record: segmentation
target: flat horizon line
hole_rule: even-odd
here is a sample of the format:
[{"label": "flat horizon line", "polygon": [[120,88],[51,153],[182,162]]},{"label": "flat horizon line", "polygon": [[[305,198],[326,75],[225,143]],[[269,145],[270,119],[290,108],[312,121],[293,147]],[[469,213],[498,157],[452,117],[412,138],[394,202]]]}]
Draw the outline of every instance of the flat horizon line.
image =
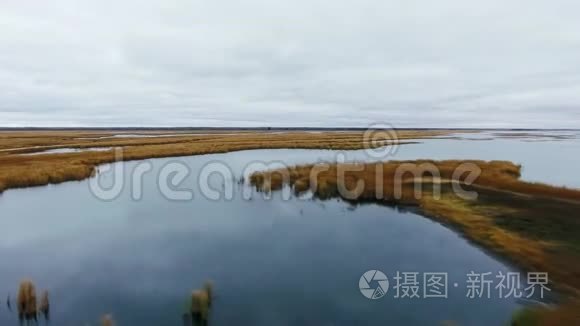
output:
[{"label": "flat horizon line", "polygon": [[[184,130],[190,131],[195,130],[246,130],[250,131],[254,130],[263,131],[282,131],[287,130],[300,131],[304,130],[313,131],[355,131],[373,129],[390,129],[388,128],[350,127],[133,127],[129,126],[123,127],[59,127],[0,127],[0,131],[40,131],[45,130],[49,131],[72,130],[85,130],[89,131],[94,130],[100,131],[115,130],[123,131],[124,130],[141,130],[145,131],[166,130],[171,130],[175,131]],[[395,128],[397,130],[476,130],[499,131],[580,131],[580,128],[488,128],[466,127],[411,127]]]}]

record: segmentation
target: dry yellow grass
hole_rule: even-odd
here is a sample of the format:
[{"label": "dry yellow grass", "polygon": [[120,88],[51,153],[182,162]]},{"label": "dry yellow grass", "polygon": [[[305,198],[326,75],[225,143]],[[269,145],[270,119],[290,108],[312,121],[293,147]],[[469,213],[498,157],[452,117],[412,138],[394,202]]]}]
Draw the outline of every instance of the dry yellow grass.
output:
[{"label": "dry yellow grass", "polygon": [[[36,186],[84,179],[92,175],[97,165],[116,161],[113,151],[68,153],[30,156],[17,155],[41,150],[58,148],[123,147],[123,161],[153,158],[194,155],[252,149],[294,148],[313,149],[364,149],[363,132],[333,132],[315,133],[299,132],[277,133],[253,132],[238,132],[230,134],[192,135],[173,137],[147,138],[126,138],[78,139],[111,135],[111,133],[79,131],[51,131],[37,132],[21,131],[23,132],[0,132],[0,192],[12,188]],[[397,132],[400,143],[408,142],[413,139],[444,135],[452,131],[419,131],[406,130]],[[29,148],[34,146],[43,146],[40,148]]]},{"label": "dry yellow grass", "polygon": [[[416,160],[412,161],[391,161],[387,163],[360,164],[354,163],[335,165],[308,165],[292,167],[288,169],[275,170],[257,173],[251,176],[253,184],[262,187],[270,187],[273,191],[281,188],[285,174],[288,174],[289,182],[300,190],[310,188],[310,174],[313,168],[317,171],[318,195],[327,196],[322,189],[330,185],[335,187],[339,169],[345,171],[344,183],[347,189],[355,189],[357,180],[362,180],[366,186],[364,192],[357,196],[363,199],[373,199],[391,200],[398,180],[402,183],[414,183],[417,176],[421,176],[424,184],[433,183],[433,178],[429,173],[430,169],[435,169],[440,182],[448,182],[453,179],[463,180],[475,165],[481,172],[472,186],[483,188],[489,188],[504,192],[574,201],[580,201],[580,194],[578,190],[537,183],[524,182],[519,179],[521,167],[507,161],[455,160],[438,161],[428,160]],[[383,194],[381,198],[376,197],[377,182],[382,182]],[[402,171],[406,172],[398,178],[394,176]],[[403,193],[403,201],[408,193]],[[408,194],[413,195],[413,191]],[[413,200],[412,196],[408,200]]]},{"label": "dry yellow grass", "polygon": [[[547,271],[560,288],[573,291],[580,291],[580,254],[578,237],[580,226],[577,216],[579,211],[580,191],[519,180],[520,167],[509,162],[455,161],[424,161],[361,164],[363,171],[347,172],[342,186],[336,181],[339,168],[335,165],[317,175],[315,192],[320,199],[341,196],[337,188],[354,189],[359,179],[367,183],[363,192],[354,198],[344,198],[350,201],[376,201],[389,204],[419,206],[425,215],[455,227],[471,240],[511,260],[527,270]],[[93,173],[97,165],[115,161],[114,152],[87,152],[33,156],[21,156],[16,154],[37,151],[33,146],[40,146],[44,149],[53,148],[124,147],[124,160],[217,153],[240,150],[266,148],[347,149],[364,149],[362,132],[333,133],[327,132],[319,134],[295,132],[281,134],[244,132],[236,135],[205,135],[153,138],[130,138],[86,140],[77,138],[101,137],[111,133],[69,131],[65,132],[0,132],[0,192],[6,189],[85,179]],[[485,194],[476,201],[467,201],[451,194],[449,184],[443,187],[443,197],[435,199],[431,190],[434,183],[447,182],[459,166],[466,163],[477,164],[483,172],[469,189]],[[420,197],[416,198],[413,186],[422,170],[409,169],[398,184],[394,177],[397,167],[405,163],[435,165],[440,173],[441,180],[423,176],[419,179],[425,186]],[[557,325],[559,321],[577,321],[579,305],[574,301],[555,312],[542,312],[542,324]],[[251,181],[259,188],[265,190],[279,190],[285,181],[281,170],[253,174]],[[310,175],[313,165],[290,168],[288,181],[298,193],[308,190],[312,185]],[[398,136],[402,143],[416,139],[445,135],[453,131],[401,131]],[[377,194],[377,179],[382,183],[382,194]],[[396,187],[401,187],[401,196],[395,196]],[[554,225],[558,226],[555,232],[543,232],[552,229]]]},{"label": "dry yellow grass", "polygon": [[[568,293],[575,293],[580,290],[580,222],[577,215],[580,210],[580,191],[520,181],[520,166],[504,161],[422,161],[391,162],[371,164],[334,164],[311,176],[312,171],[319,171],[320,165],[297,166],[286,171],[280,170],[257,172],[250,177],[251,182],[259,189],[267,191],[280,189],[286,182],[294,187],[295,191],[300,192],[310,189],[319,199],[341,197],[352,202],[369,201],[397,205],[417,205],[423,214],[456,228],[470,240],[509,259],[526,270],[547,272],[558,287]],[[479,194],[478,200],[468,200],[456,195],[449,180],[453,178],[454,171],[466,164],[472,164],[481,168],[481,173],[471,186],[461,185],[468,190],[477,190]],[[426,163],[437,168],[441,178],[433,178],[422,169]],[[347,190],[353,190],[361,180],[365,183],[364,189],[358,193],[339,191],[340,187]],[[442,197],[435,198],[434,185],[441,186]],[[403,166],[410,172],[397,177],[397,170]],[[422,189],[417,197],[415,183],[422,184]],[[461,184],[464,180],[465,174],[460,178],[453,179]],[[338,177],[339,170],[346,171],[343,178]],[[396,189],[402,189],[397,197]],[[359,171],[352,171],[358,167]]]},{"label": "dry yellow grass", "polygon": [[[224,142],[285,142],[289,143],[296,142],[299,147],[301,143],[324,143],[330,146],[334,144],[347,142],[360,143],[363,136],[363,131],[348,131],[344,132],[328,131],[317,133],[296,131],[282,132],[263,132],[242,130],[244,131],[210,132],[172,132],[168,131],[126,132],[53,131],[28,131],[0,132],[0,155],[7,152],[18,153],[24,153],[36,151],[40,149],[66,147],[99,147],[122,146],[188,143],[193,142],[217,143]],[[402,140],[447,135],[455,131],[451,130],[401,130],[396,132],[396,136]],[[163,137],[147,138],[132,137],[120,138],[100,138],[124,133],[130,134],[161,136]],[[162,136],[170,133],[172,136]],[[184,136],[175,136],[180,134]]]},{"label": "dry yellow grass", "polygon": [[[421,199],[421,209],[425,215],[456,227],[468,238],[480,245],[508,258],[519,266],[530,271],[546,271],[550,273],[551,279],[561,282],[570,282],[560,269],[554,269],[550,264],[553,260],[549,251],[557,250],[557,245],[537,239],[531,239],[520,234],[500,227],[488,216],[483,215],[475,208],[453,195],[445,195],[439,200],[434,199],[430,196]],[[578,282],[574,281],[574,285],[579,286]]]},{"label": "dry yellow grass", "polygon": [[18,313],[21,320],[25,319],[28,320],[32,319],[36,319],[37,307],[37,299],[35,286],[33,282],[29,280],[24,280],[20,283],[17,297]]},{"label": "dry yellow grass", "polygon": [[202,289],[193,291],[190,299],[191,305],[190,310],[193,321],[197,324],[207,325],[209,320],[209,316],[212,304],[213,298],[213,283],[210,281],[206,281]]}]

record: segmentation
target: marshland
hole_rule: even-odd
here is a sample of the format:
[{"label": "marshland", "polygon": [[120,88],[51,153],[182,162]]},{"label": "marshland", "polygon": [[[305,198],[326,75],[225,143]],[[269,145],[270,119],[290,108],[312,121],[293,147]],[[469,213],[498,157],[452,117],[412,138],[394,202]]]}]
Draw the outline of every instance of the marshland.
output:
[{"label": "marshland", "polygon": [[[122,160],[136,160],[149,158],[207,154],[250,149],[269,148],[338,149],[359,149],[365,147],[362,131],[318,133],[306,132],[250,132],[241,130],[227,132],[199,132],[199,136],[185,131],[182,136],[174,132],[150,131],[136,135],[128,132],[123,133],[86,131],[22,131],[16,132],[0,131],[0,192],[10,188],[24,187],[84,179],[94,174],[96,165]],[[407,130],[398,132],[396,142],[403,143],[409,139],[413,139],[450,134],[451,130]],[[112,147],[124,150],[122,158],[115,156]],[[44,154],[62,154],[60,155],[41,155]],[[128,137],[114,137],[122,135]]]},{"label": "marshland", "polygon": [[[104,323],[113,318],[117,325],[140,325],[181,324],[184,309],[195,298],[204,298],[203,284],[211,278],[215,295],[208,318],[210,325],[240,323],[256,325],[305,324],[424,324],[493,325],[525,320],[551,325],[574,324],[578,319],[578,291],[580,287],[580,181],[578,175],[580,140],[575,132],[519,131],[398,130],[398,138],[373,145],[374,149],[397,147],[384,158],[369,156],[361,131],[281,132],[254,131],[200,132],[134,131],[0,131],[0,260],[0,295],[16,298],[22,280],[35,280],[39,310],[43,290],[50,294],[50,318],[55,325]],[[381,270],[391,278],[396,272],[448,272],[450,285],[448,299],[394,299],[392,287],[381,300],[368,300],[358,291],[359,277],[369,269]],[[472,271],[497,273],[538,271],[550,273],[550,290],[545,298],[466,298],[465,276]],[[122,166],[124,171],[134,171],[142,162],[151,162],[152,170],[143,176],[142,197],[135,201],[128,185],[114,200],[102,201],[90,191],[90,180],[111,181],[116,176],[99,170],[104,166]],[[158,175],[171,162],[182,162],[191,172],[176,188],[193,190],[193,199],[186,201],[168,200],[159,188]],[[232,172],[232,179],[214,175],[207,181],[214,190],[233,189],[233,197],[215,200],[204,197],[198,186],[199,172],[213,162],[225,162]],[[467,163],[481,167],[481,175],[463,189],[479,194],[476,200],[457,197],[449,181],[459,165]],[[434,165],[441,174],[439,179],[408,173],[402,181],[400,198],[395,198],[394,170],[405,163]],[[345,164],[362,167],[362,171],[347,173],[345,188],[352,189],[358,180],[366,181],[365,191],[353,197],[342,197],[335,181],[338,167]],[[287,182],[269,169],[256,170],[246,168],[253,162],[282,162],[290,168]],[[18,325],[18,314],[0,306],[0,325]],[[318,175],[316,188],[308,177],[313,165],[326,162],[331,169]],[[111,150],[62,153],[37,153],[62,148],[106,148]],[[375,180],[380,169],[384,192],[377,198]],[[125,185],[131,184],[131,173],[121,175]],[[417,180],[423,186],[419,197],[414,193]],[[115,156],[114,148],[123,148],[123,157]],[[441,189],[439,198],[433,195],[435,185]],[[346,162],[337,162],[337,155],[342,155]]]}]

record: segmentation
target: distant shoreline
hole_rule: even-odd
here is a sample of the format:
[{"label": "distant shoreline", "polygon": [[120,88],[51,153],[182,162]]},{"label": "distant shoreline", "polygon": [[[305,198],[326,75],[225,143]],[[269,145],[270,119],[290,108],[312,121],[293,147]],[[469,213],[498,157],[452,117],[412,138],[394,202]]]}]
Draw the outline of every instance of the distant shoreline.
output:
[{"label": "distant shoreline", "polygon": [[[213,130],[220,131],[224,130],[233,131],[237,130],[250,131],[341,131],[362,131],[374,128],[364,127],[0,127],[0,131],[73,131],[77,130],[84,131],[133,131],[137,130],[146,131],[156,131],[160,130],[177,131],[204,131]],[[395,128],[397,130],[439,130],[443,131],[447,130],[468,131],[472,130],[483,131],[580,131],[580,128],[576,129],[572,128],[481,128],[461,128],[451,127],[447,128],[443,127],[431,128],[417,127]]]}]

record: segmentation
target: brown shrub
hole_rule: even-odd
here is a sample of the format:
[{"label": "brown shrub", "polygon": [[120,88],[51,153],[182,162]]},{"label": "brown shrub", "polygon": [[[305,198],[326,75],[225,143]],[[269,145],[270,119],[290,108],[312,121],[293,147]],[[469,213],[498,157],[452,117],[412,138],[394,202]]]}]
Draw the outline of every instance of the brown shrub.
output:
[{"label": "brown shrub", "polygon": [[32,315],[36,315],[37,311],[37,302],[36,291],[35,286],[33,282],[29,280],[24,280],[20,282],[17,298],[18,311],[19,315],[28,317]]}]

